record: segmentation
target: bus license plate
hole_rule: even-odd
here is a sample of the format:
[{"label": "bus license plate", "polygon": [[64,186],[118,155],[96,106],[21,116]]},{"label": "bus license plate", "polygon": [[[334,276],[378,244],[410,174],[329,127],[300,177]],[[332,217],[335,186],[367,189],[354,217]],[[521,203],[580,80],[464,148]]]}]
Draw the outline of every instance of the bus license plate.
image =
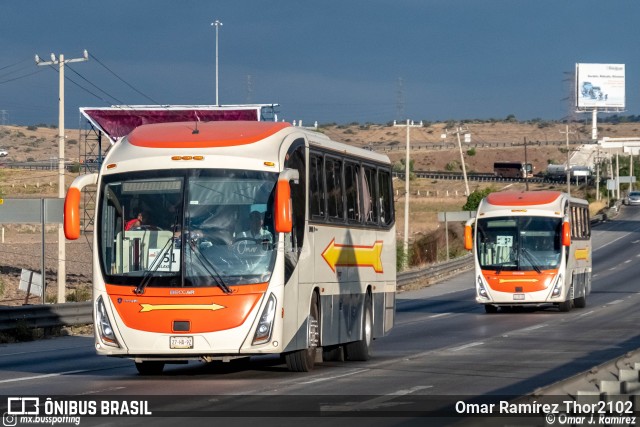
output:
[{"label": "bus license plate", "polygon": [[193,336],[170,336],[170,349],[193,349]]},{"label": "bus license plate", "polygon": [[525,295],[523,294],[514,294],[513,297],[514,300],[523,300],[525,299]]}]

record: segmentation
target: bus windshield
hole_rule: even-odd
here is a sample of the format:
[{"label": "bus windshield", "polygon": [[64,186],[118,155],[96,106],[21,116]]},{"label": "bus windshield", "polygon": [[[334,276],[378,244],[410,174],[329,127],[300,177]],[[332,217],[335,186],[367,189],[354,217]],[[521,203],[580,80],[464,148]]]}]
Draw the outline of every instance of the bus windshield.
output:
[{"label": "bus windshield", "polygon": [[272,208],[277,174],[269,172],[230,170],[174,170],[170,171],[150,171],[104,176],[98,211],[98,243],[102,272],[108,284],[155,286],[221,287],[228,291],[227,285],[262,283],[270,279],[276,255]]},{"label": "bus windshield", "polygon": [[476,247],[478,259],[481,268],[486,270],[507,271],[537,271],[555,269],[559,267],[562,249],[560,239],[562,219],[554,217],[528,216],[504,216],[506,217],[483,218],[477,220],[477,232]]}]

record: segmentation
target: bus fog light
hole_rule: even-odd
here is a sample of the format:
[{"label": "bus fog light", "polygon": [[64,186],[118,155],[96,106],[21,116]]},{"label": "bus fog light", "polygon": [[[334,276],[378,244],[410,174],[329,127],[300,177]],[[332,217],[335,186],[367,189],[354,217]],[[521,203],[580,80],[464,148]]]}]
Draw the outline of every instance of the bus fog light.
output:
[{"label": "bus fog light", "polygon": [[120,347],[115,336],[115,334],[107,314],[105,305],[101,295],[96,301],[96,324],[98,335],[100,339],[105,345],[115,347]]},{"label": "bus fog light", "polygon": [[270,340],[274,322],[276,309],[276,297],[271,293],[263,310],[252,342],[253,345],[264,344]]}]

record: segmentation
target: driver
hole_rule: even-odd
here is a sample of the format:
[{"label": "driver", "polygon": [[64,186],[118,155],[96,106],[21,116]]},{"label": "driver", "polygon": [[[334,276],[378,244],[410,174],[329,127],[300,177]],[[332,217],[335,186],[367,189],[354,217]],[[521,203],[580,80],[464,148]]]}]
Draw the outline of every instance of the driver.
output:
[{"label": "driver", "polygon": [[148,215],[144,212],[139,212],[136,216],[136,217],[128,221],[125,225],[125,231],[134,229],[136,228],[140,228],[145,222],[148,219]]},{"label": "driver", "polygon": [[264,242],[273,243],[273,237],[271,232],[263,227],[263,219],[262,214],[258,211],[252,211],[249,216],[249,230],[244,231],[240,233],[236,238],[250,238],[255,240],[259,242]]}]

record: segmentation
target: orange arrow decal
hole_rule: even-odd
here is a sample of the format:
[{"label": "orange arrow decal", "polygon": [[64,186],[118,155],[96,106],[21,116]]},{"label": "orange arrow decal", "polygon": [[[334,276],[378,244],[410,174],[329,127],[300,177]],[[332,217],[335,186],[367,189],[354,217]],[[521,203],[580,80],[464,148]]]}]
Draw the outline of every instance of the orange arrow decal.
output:
[{"label": "orange arrow decal", "polygon": [[364,246],[336,244],[334,238],[321,255],[334,272],[337,266],[368,267],[372,267],[376,273],[382,273],[383,270],[381,258],[383,243],[382,241],[377,241],[371,246]]},{"label": "orange arrow decal", "polygon": [[213,303],[209,305],[193,304],[141,304],[141,308],[140,312],[147,312],[155,310],[211,310],[213,311],[225,308],[226,307]]}]

